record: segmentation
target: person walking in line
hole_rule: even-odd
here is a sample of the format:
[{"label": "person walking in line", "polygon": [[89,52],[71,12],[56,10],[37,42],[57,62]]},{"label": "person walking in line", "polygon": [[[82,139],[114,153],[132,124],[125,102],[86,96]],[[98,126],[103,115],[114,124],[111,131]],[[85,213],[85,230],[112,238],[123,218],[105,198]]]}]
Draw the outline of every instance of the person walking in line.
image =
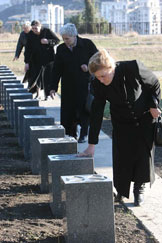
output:
[{"label": "person walking in line", "polygon": [[95,150],[95,146],[98,142],[98,137],[102,122],[104,107],[107,99],[110,103],[110,110],[113,129],[112,141],[113,143],[113,176],[114,186],[118,192],[116,200],[121,201],[125,197],[129,198],[131,180],[134,184],[134,206],[140,206],[143,201],[144,184],[148,182],[153,183],[155,179],[154,172],[154,136],[155,120],[161,113],[158,107],[161,97],[160,85],[158,80],[155,75],[140,62],[138,60],[115,62],[111,55],[104,49],[91,56],[88,67],[91,74],[94,74],[95,78],[92,82],[92,85],[94,89],[94,98],[91,109],[90,119],[89,140],[89,144],[85,151],[78,155],[81,156],[94,155]]},{"label": "person walking in line", "polygon": [[25,47],[25,46],[27,42],[27,34],[30,32],[31,28],[31,23],[28,21],[26,21],[22,26],[23,30],[20,34],[17,44],[14,58],[13,59],[14,62],[15,60],[19,59],[19,57],[22,51],[23,47]]},{"label": "person walking in line", "polygon": [[61,123],[65,128],[66,134],[73,137],[77,138],[77,125],[80,124],[81,128],[80,132],[80,136],[78,142],[82,143],[86,141],[86,138],[88,130],[89,118],[89,114],[86,112],[85,105],[88,93],[88,86],[90,75],[88,71],[88,62],[90,58],[97,50],[96,46],[94,44],[91,40],[79,37],[75,25],[71,23],[67,23],[60,29],[60,33],[64,42],[58,46],[55,59],[55,64],[53,69],[53,73],[51,85],[51,89],[50,93],[53,98],[55,94],[58,90],[58,85],[61,78]]},{"label": "person walking in line", "polygon": [[[39,98],[39,93],[41,88],[42,88],[46,90],[47,83],[43,82],[42,73],[43,75],[44,69],[48,64],[54,61],[55,54],[54,50],[54,46],[58,44],[59,43],[59,39],[54,32],[47,28],[43,27],[42,26],[40,22],[36,20],[33,20],[31,24],[32,30],[28,35],[25,51],[25,72],[29,71],[28,72],[28,83],[30,92],[37,92],[36,98]],[[45,99],[46,97],[49,94],[45,94]]]}]

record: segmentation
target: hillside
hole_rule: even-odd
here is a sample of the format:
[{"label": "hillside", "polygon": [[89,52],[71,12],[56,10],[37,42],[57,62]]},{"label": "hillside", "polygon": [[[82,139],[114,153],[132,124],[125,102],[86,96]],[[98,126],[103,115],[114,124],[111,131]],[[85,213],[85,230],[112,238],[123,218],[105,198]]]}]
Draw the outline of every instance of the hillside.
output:
[{"label": "hillside", "polygon": [[[46,0],[45,3],[52,3],[56,5],[58,4],[59,5],[63,6],[65,10],[80,10],[84,8],[84,1],[82,0]],[[10,19],[8,18],[15,15],[19,15],[24,14],[25,10],[25,8],[24,4],[18,4],[20,5],[15,5],[8,8],[0,12],[0,21],[1,19],[4,23]],[[30,10],[31,4],[29,3],[28,2],[27,11],[30,12]],[[36,1],[36,3],[40,4],[40,1]],[[35,1],[30,1],[33,2]]]},{"label": "hillside", "polygon": [[[69,10],[73,11],[74,10],[82,10],[84,7],[84,0],[44,0],[45,4],[52,3],[56,5],[60,5],[64,7],[65,11]],[[0,12],[0,21],[1,19],[4,23],[10,19],[8,18],[15,15],[19,15],[24,14],[25,10],[25,8],[24,4],[18,4],[20,5],[15,5],[11,7],[7,8],[4,10]],[[30,12],[30,10],[31,4],[35,3],[36,4],[41,4],[42,0],[30,0],[29,2],[28,0],[27,11]],[[101,2],[106,1],[104,0],[95,0],[98,5],[100,5]],[[105,0],[107,1],[111,1],[113,0]]]}]

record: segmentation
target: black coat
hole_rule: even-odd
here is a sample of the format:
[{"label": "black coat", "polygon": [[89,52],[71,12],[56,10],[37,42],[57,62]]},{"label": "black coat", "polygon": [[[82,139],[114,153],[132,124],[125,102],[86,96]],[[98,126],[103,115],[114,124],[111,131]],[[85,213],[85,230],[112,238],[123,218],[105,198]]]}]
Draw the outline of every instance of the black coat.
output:
[{"label": "black coat", "polygon": [[53,71],[53,79],[51,85],[51,89],[53,89],[57,92],[60,79],[61,77],[61,124],[66,127],[73,122],[76,113],[80,113],[85,105],[87,95],[88,91],[88,84],[90,76],[89,72],[83,72],[81,68],[81,64],[87,64],[91,56],[98,50],[91,40],[77,37],[77,44],[72,51],[64,44],[60,44],[57,48],[57,52],[55,58],[55,63]]},{"label": "black coat", "polygon": [[[41,69],[41,67],[46,65],[54,60],[55,53],[54,52],[54,45],[58,44],[59,43],[59,39],[58,38],[50,29],[46,28],[42,28],[39,36],[30,31],[27,37],[27,41],[25,49],[25,63],[29,63],[29,72],[30,70],[29,78],[30,76],[29,83],[30,83],[29,86],[31,86],[36,79]],[[41,44],[41,39],[44,38],[45,38],[49,40],[50,42],[50,44]]]},{"label": "black coat", "polygon": [[106,86],[100,83],[97,79],[93,80],[93,85],[95,98],[92,105],[90,128],[89,135],[89,143],[94,144],[98,143],[98,136],[102,122],[104,106],[107,99],[110,103],[110,109],[113,128],[113,173],[114,185],[118,192],[119,193],[124,196],[129,197],[130,182],[133,181],[142,183],[147,182],[153,183],[154,179],[154,145],[153,140],[155,119],[153,119],[149,111],[150,108],[156,108],[161,98],[160,93],[160,85],[155,75],[146,68],[139,61],[127,61],[123,62],[120,62],[116,64],[115,74],[112,82],[110,85]]},{"label": "black coat", "polygon": [[28,33],[25,33],[23,30],[20,34],[17,44],[16,48],[15,57],[18,57],[18,59],[20,55],[23,48],[23,46],[24,48],[27,42],[27,37]]}]

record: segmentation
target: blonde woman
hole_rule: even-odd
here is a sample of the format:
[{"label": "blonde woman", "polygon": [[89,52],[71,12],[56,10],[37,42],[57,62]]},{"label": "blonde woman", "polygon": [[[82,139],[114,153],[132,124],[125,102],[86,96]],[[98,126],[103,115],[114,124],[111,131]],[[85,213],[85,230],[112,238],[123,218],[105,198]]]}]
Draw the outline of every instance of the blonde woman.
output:
[{"label": "blonde woman", "polygon": [[89,144],[87,148],[80,156],[94,155],[95,146],[98,142],[98,137],[102,122],[104,107],[107,100],[110,102],[110,110],[113,129],[113,135],[112,139],[113,143],[113,175],[114,185],[118,193],[116,199],[120,201],[125,197],[129,198],[130,186],[132,180],[134,183],[134,205],[139,207],[143,200],[143,195],[144,183],[149,182],[152,184],[154,181],[154,142],[153,144],[154,126],[155,118],[159,117],[160,111],[158,108],[158,104],[161,98],[160,93],[160,85],[155,75],[146,68],[143,64],[136,60],[130,61],[115,62],[111,55],[105,50],[101,50],[92,56],[89,61],[89,72],[95,76],[95,78],[92,82],[94,90],[94,100],[92,104],[89,135]]}]

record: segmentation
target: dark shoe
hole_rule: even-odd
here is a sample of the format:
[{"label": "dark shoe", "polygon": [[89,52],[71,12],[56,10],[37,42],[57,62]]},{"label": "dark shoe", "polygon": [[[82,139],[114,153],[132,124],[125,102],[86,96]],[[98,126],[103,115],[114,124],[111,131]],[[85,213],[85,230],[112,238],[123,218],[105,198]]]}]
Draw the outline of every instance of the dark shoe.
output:
[{"label": "dark shoe", "polygon": [[134,206],[141,206],[144,201],[144,192],[145,184],[138,183],[134,183],[134,191],[133,189],[134,197]]},{"label": "dark shoe", "polygon": [[143,204],[144,200],[144,195],[142,194],[135,195],[134,193],[134,206],[141,206]]},{"label": "dark shoe", "polygon": [[80,136],[79,140],[78,138],[78,143],[85,143],[86,141],[86,136]]},{"label": "dark shoe", "polygon": [[118,193],[115,197],[115,202],[123,202],[124,197],[120,194]]}]

